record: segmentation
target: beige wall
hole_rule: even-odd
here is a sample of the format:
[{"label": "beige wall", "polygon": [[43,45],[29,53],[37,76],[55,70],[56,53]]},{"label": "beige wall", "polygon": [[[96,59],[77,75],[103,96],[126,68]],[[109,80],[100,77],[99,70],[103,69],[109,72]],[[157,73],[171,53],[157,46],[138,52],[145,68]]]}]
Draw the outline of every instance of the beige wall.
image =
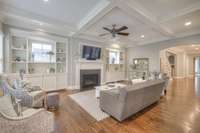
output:
[{"label": "beige wall", "polygon": [[187,76],[194,76],[195,72],[194,74],[195,69],[194,71],[194,64],[195,66],[194,61],[195,57],[196,57],[200,56],[200,54],[187,54]]},{"label": "beige wall", "polygon": [[[154,43],[141,46],[131,47],[133,48],[128,48],[128,61],[131,62],[133,58],[141,58],[145,57],[149,58],[150,64],[150,71],[160,71],[160,51],[164,49],[176,46],[187,45],[196,44],[200,44],[200,34],[196,35],[194,35],[181,38],[179,38],[171,40],[163,41],[158,43]],[[183,75],[186,73],[184,72],[183,74],[181,69],[179,69],[178,75]],[[180,56],[179,58],[181,58]]]},{"label": "beige wall", "polygon": [[[183,52],[179,52],[166,49],[167,50],[162,50],[161,53],[164,53],[164,56],[167,56],[166,53],[167,52],[173,53],[174,54],[176,58],[175,61],[176,61],[175,64],[175,73],[174,78],[181,78],[186,76],[186,70],[187,66],[186,68],[187,63],[186,60],[187,62],[186,58],[186,54]],[[171,74],[171,68],[170,66],[168,67],[162,68],[165,69],[170,69],[170,70],[165,70],[163,71],[167,73],[168,71],[168,74]],[[161,60],[162,59],[162,62],[164,62],[163,60],[164,60],[162,56]],[[168,63],[169,65],[168,60],[166,57],[167,62],[164,63]],[[166,64],[164,65],[166,66]]]}]

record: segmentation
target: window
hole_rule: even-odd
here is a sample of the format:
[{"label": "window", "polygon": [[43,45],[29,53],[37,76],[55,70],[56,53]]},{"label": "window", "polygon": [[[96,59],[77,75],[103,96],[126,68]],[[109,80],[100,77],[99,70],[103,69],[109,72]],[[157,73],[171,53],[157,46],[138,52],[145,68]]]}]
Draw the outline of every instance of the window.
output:
[{"label": "window", "polygon": [[4,72],[3,71],[3,36],[0,32],[0,73]]},{"label": "window", "polygon": [[48,44],[38,43],[33,42],[32,45],[32,58],[34,62],[51,62],[53,61],[53,57],[55,53],[53,52],[53,48],[52,44]]},{"label": "window", "polygon": [[120,52],[118,51],[110,50],[109,53],[109,64],[120,64]]}]

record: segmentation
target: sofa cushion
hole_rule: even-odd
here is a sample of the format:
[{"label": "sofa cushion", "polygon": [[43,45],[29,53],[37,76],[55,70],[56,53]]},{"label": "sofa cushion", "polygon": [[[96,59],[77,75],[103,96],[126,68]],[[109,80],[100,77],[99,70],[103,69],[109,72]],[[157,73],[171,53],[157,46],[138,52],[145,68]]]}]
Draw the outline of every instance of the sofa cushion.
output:
[{"label": "sofa cushion", "polygon": [[0,97],[0,112],[11,117],[17,117],[17,113],[15,111],[12,103],[11,96],[10,95],[6,95],[2,97]]},{"label": "sofa cushion", "polygon": [[135,84],[145,82],[147,80],[139,79],[133,79],[132,82],[132,84]]}]

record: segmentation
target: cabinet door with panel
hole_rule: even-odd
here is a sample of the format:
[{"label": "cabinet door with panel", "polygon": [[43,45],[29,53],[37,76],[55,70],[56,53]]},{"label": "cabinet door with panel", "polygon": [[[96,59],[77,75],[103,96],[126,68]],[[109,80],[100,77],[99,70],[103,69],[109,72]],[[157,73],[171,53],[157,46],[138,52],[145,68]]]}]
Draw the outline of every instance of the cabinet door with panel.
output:
[{"label": "cabinet door with panel", "polygon": [[44,89],[47,91],[56,90],[56,76],[54,75],[46,75],[48,76],[44,76]]},{"label": "cabinet door with panel", "polygon": [[35,76],[31,77],[27,77],[24,79],[31,83],[32,86],[41,86],[39,87],[44,88],[43,83],[43,77],[41,76]]},{"label": "cabinet door with panel", "polygon": [[56,79],[56,88],[59,89],[66,89],[67,85],[67,78],[66,74],[57,74]]}]

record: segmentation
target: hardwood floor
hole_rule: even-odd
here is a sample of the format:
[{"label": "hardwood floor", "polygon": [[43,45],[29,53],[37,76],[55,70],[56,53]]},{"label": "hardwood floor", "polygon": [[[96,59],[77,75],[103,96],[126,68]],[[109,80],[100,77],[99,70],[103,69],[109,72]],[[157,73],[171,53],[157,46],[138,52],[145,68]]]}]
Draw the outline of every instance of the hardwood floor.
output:
[{"label": "hardwood floor", "polygon": [[60,95],[60,108],[55,113],[56,125],[55,123],[56,133],[200,133],[200,79],[191,79],[182,79],[174,80],[169,86],[168,92],[166,96],[161,99],[159,103],[155,104],[140,112],[128,119],[121,123],[118,122],[112,118],[108,118],[102,121],[98,122],[80,107],[72,100],[70,99],[68,95],[75,92],[62,92]]}]

